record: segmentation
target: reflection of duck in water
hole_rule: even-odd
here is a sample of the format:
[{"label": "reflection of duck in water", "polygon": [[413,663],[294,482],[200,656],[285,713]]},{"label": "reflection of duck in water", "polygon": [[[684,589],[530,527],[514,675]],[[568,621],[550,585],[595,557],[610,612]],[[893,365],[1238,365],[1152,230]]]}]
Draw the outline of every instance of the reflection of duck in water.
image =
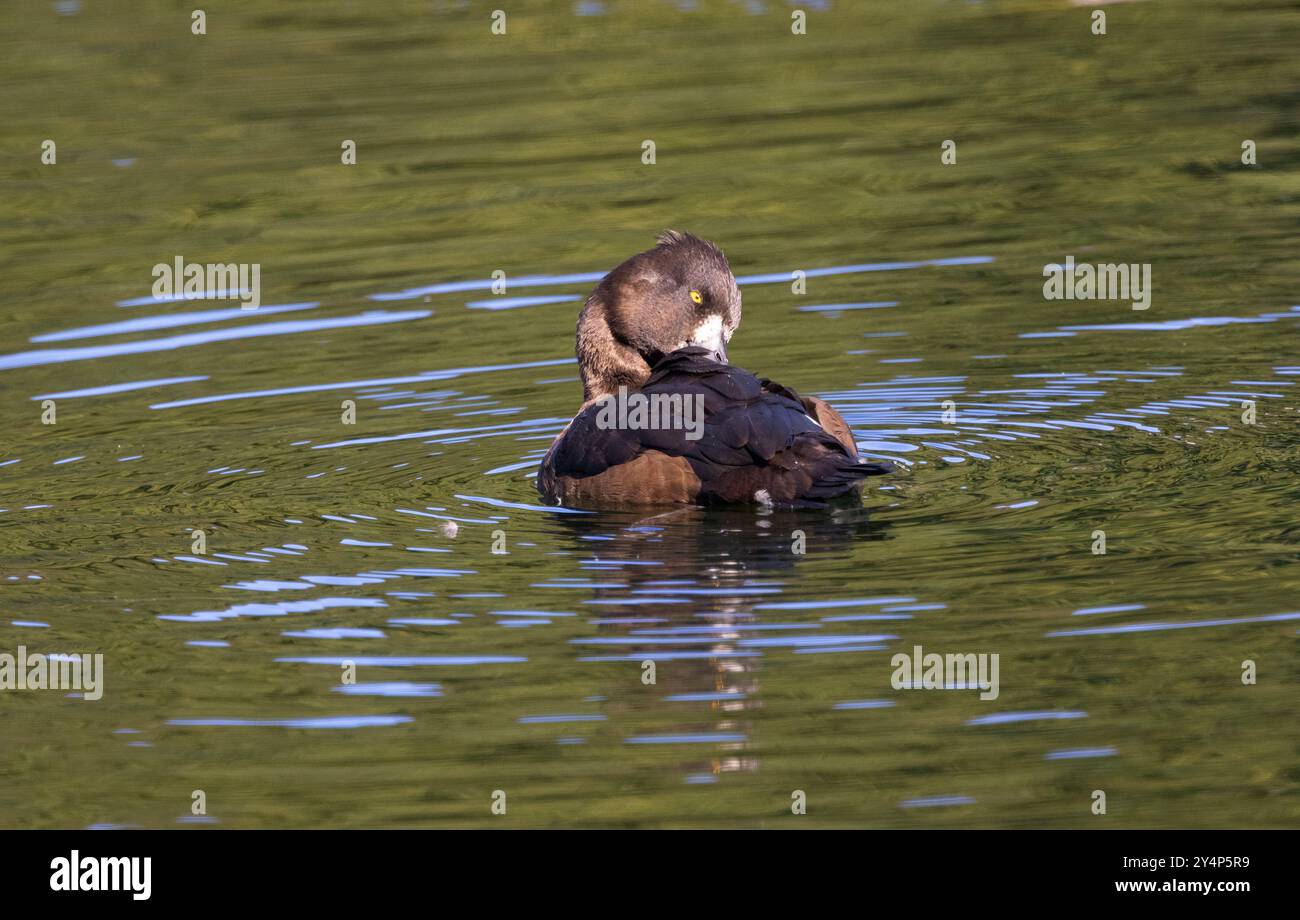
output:
[{"label": "reflection of duck in water", "polygon": [[545,456],[537,480],[545,499],[565,505],[593,506],[709,503],[812,504],[859,492],[864,477],[890,471],[890,466],[859,459],[849,426],[838,412],[817,397],[806,397],[728,364],[725,346],[740,322],[741,295],[724,254],[710,242],[670,230],[655,248],[630,258],[605,276],[585,304],[578,322],[577,351],[584,387],[584,405]]},{"label": "reflection of duck in water", "polygon": [[873,522],[866,507],[834,508],[830,513],[799,509],[777,509],[756,513],[752,509],[691,507],[647,515],[629,512],[552,516],[545,522],[572,540],[572,549],[584,555],[583,570],[619,576],[608,579],[597,576],[597,582],[614,582],[618,587],[596,587],[593,599],[602,607],[617,608],[619,599],[633,600],[646,595],[670,595],[691,599],[695,603],[670,605],[655,611],[657,615],[701,622],[714,614],[750,616],[752,604],[782,593],[779,582],[764,590],[758,586],[763,579],[780,575],[812,558],[831,559],[833,564],[847,565],[856,548],[866,542],[888,539],[888,524]]},{"label": "reflection of duck in water", "polygon": [[833,508],[829,511],[783,508],[760,510],[725,507],[689,507],[658,512],[606,511],[595,514],[559,514],[546,517],[544,524],[572,540],[570,548],[590,557],[584,567],[619,572],[630,590],[651,587],[669,580],[684,584],[742,587],[748,579],[779,575],[809,559],[847,557],[864,542],[889,538],[889,524],[872,520],[870,509],[858,506]]},{"label": "reflection of duck in water", "polygon": [[[571,548],[582,557],[581,568],[595,584],[586,602],[593,616],[594,636],[572,640],[580,659],[622,662],[633,671],[615,670],[601,692],[611,698],[616,712],[632,706],[645,726],[652,711],[660,721],[655,733],[746,738],[751,728],[746,712],[762,705],[760,675],[767,651],[749,646],[746,640],[801,633],[784,625],[791,612],[755,609],[757,605],[799,599],[785,594],[782,576],[811,557],[843,566],[857,546],[887,537],[887,525],[871,522],[864,508],[836,509],[831,513],[781,509],[755,514],[752,509],[684,508],[648,516],[623,512],[594,515],[556,515],[545,523],[571,537]],[[743,742],[719,741],[725,754],[695,760],[696,748],[678,766],[697,780],[704,774],[757,769],[758,759]],[[643,684],[646,661],[655,662],[653,686]]]}]

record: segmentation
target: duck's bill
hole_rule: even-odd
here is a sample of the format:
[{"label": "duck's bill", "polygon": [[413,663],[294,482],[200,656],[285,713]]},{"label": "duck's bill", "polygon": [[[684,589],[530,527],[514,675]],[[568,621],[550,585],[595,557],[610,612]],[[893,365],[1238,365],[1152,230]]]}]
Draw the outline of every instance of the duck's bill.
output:
[{"label": "duck's bill", "polygon": [[710,324],[699,327],[688,345],[702,348],[709,351],[711,359],[719,363],[727,364],[728,360],[725,339],[720,324],[715,328]]}]

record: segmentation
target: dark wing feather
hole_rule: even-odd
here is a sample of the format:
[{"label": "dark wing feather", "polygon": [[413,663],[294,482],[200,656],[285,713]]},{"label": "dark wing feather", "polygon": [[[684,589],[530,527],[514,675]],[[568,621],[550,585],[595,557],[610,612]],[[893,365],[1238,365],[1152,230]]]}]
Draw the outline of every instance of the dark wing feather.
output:
[{"label": "dark wing feather", "polygon": [[639,436],[645,432],[599,427],[597,423],[599,406],[589,405],[576,416],[552,448],[548,461],[556,475],[565,476],[584,477],[596,475],[611,467],[629,462],[645,449]]},{"label": "dark wing feather", "polygon": [[597,423],[600,405],[588,405],[574,420],[549,454],[538,486],[544,489],[558,477],[593,477],[651,451],[673,458],[684,458],[700,481],[699,500],[747,502],[765,498],[777,503],[820,501],[853,491],[866,476],[890,471],[890,467],[858,460],[850,434],[846,442],[821,425],[815,414],[824,406],[848,433],[842,418],[821,400],[801,400],[793,391],[759,378],[739,368],[714,362],[703,349],[688,348],[662,358],[640,392],[648,396],[659,394],[693,399],[702,395],[705,414],[703,436],[693,441],[683,429],[631,429],[601,428]]}]

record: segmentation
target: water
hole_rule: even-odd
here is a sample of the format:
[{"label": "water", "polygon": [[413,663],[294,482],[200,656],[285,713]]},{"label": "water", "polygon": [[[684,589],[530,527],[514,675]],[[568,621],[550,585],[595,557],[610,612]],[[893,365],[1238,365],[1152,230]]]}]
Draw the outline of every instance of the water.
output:
[{"label": "water", "polygon": [[[1267,3],[1129,4],[1109,7],[1108,35],[1091,36],[1087,11],[1052,2],[809,5],[809,35],[791,36],[788,7],[774,4],[540,4],[511,11],[507,36],[491,36],[486,11],[452,4],[265,4],[210,16],[207,36],[191,36],[186,12],[152,2],[119,6],[20,4],[1,11],[3,106],[0,525],[0,651],[103,653],[106,691],[95,703],[44,690],[0,695],[0,823],[6,826],[153,827],[195,823],[190,796],[201,788],[214,826],[1294,826],[1300,818],[1295,645],[1300,628],[1296,187],[1300,14]],[[873,481],[862,512],[562,513],[540,507],[531,478],[539,457],[581,400],[571,353],[575,310],[598,276],[671,225],[718,240],[744,283],[745,320],[730,349],[733,361],[840,407],[866,453],[896,461],[898,474]],[[151,267],[175,259],[260,263],[263,307],[151,299]],[[1065,259],[1152,264],[1153,305],[1042,299],[1042,266]],[[891,656],[925,651],[1000,655],[1000,691],[893,689]],[[39,165],[43,138],[57,140],[57,165]],[[1244,138],[1258,143],[1259,166],[1240,165]],[[339,164],[342,140],[357,141],[357,166]],[[938,161],[946,138],[958,141],[957,166]],[[494,790],[507,792],[507,815],[489,814]],[[790,814],[794,791],[807,793],[807,815]],[[640,162],[645,138],[657,142],[656,165]],[[807,294],[790,291],[794,269],[807,272]]]}]

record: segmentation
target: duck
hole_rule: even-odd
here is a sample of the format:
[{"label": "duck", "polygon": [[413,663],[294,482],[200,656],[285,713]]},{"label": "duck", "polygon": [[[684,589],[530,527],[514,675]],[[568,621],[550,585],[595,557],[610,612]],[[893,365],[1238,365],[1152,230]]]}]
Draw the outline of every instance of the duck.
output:
[{"label": "duck", "polygon": [[893,471],[890,465],[860,458],[850,426],[841,414],[819,397],[804,395],[728,363],[727,346],[741,322],[741,292],[726,257],[718,245],[689,233],[669,230],[659,234],[655,247],[628,258],[604,276],[584,303],[577,322],[576,351],[585,401],[545,454],[535,480],[546,503],[576,508],[635,507],[661,505],[747,505],[818,508],[842,500],[860,500],[864,479]]}]

